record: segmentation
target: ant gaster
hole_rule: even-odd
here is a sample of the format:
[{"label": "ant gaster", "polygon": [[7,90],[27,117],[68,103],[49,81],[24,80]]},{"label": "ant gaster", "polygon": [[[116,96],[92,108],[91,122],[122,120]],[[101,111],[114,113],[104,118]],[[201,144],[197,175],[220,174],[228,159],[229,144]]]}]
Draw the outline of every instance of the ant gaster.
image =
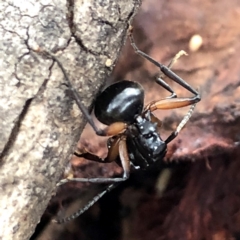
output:
[{"label": "ant gaster", "polygon": [[[107,158],[103,159],[86,151],[79,153],[73,153],[78,157],[82,157],[96,162],[107,163],[115,161],[123,168],[123,176],[116,178],[69,178],[61,180],[58,184],[58,186],[67,182],[72,181],[99,183],[111,183],[106,189],[96,196],[81,209],[68,217],[54,220],[56,223],[65,223],[77,217],[87,210],[105,194],[113,189],[121,182],[129,178],[131,167],[138,169],[144,169],[155,162],[163,160],[167,150],[167,144],[175,138],[190,118],[197,102],[201,100],[200,94],[181,78],[170,69],[172,65],[181,55],[186,54],[184,51],[180,51],[172,60],[168,66],[165,66],[155,60],[145,53],[139,50],[134,41],[131,29],[129,35],[130,42],[136,53],[148,60],[160,69],[163,74],[156,78],[156,83],[172,94],[167,98],[152,102],[145,107],[143,106],[144,100],[144,92],[143,88],[139,83],[125,80],[113,84],[107,87],[96,99],[94,110],[95,115],[98,120],[108,126],[104,129],[99,129],[95,124],[91,116],[88,111],[82,103],[80,95],[71,83],[66,72],[61,63],[52,53],[45,51],[58,65],[62,71],[69,87],[79,108],[98,136],[110,136],[107,144],[108,150]],[[189,110],[177,127],[166,140],[162,140],[158,131],[161,121],[151,113],[156,110],[180,108],[191,105]],[[194,97],[178,98],[174,90],[162,79],[166,76],[194,94]]]}]

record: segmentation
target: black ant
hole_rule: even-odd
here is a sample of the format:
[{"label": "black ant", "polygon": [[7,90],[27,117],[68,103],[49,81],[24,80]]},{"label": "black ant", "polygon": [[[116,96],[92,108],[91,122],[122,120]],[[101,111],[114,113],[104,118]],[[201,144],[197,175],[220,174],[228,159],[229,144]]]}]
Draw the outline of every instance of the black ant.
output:
[{"label": "black ant", "polygon": [[[94,112],[97,119],[108,126],[104,129],[97,128],[90,114],[81,101],[81,97],[71,83],[65,70],[57,58],[51,52],[46,52],[58,65],[62,71],[69,87],[79,108],[98,136],[110,136],[107,144],[108,150],[107,158],[103,159],[86,151],[79,153],[75,152],[74,155],[98,162],[107,163],[115,161],[123,168],[123,176],[118,178],[69,178],[61,180],[57,186],[72,181],[98,183],[111,183],[106,189],[96,196],[84,207],[70,216],[61,219],[53,220],[58,223],[65,223],[79,216],[88,209],[104,195],[109,192],[119,184],[129,178],[131,167],[135,169],[145,169],[155,162],[163,160],[167,150],[167,144],[175,138],[190,118],[197,102],[201,100],[200,94],[181,78],[173,72],[170,68],[175,61],[186,52],[181,51],[174,57],[168,66],[165,66],[151,58],[149,55],[139,50],[134,41],[131,29],[129,35],[130,42],[136,53],[145,58],[161,69],[163,75],[156,78],[156,83],[172,94],[167,98],[152,102],[145,107],[143,106],[144,100],[144,91],[142,86],[136,82],[126,80],[115,83],[109,86],[96,98]],[[189,110],[177,127],[166,140],[162,140],[158,131],[161,121],[154,116],[152,112],[159,109],[172,109],[184,107],[191,105]],[[194,97],[178,98],[174,90],[162,79],[166,76],[194,94]]]}]

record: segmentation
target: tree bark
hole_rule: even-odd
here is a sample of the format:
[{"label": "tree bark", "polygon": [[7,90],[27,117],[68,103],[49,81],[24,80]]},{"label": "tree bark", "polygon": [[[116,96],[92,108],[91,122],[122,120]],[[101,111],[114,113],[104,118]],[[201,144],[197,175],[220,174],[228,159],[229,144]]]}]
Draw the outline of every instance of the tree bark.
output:
[{"label": "tree bark", "polygon": [[124,42],[128,25],[140,4],[140,0],[104,1],[97,0],[55,1],[24,1],[24,6],[21,2],[4,1],[0,6],[1,15],[0,28],[2,39],[1,44],[0,89],[0,148],[1,152],[0,169],[0,187],[1,191],[0,202],[0,239],[29,239],[51,197],[56,192],[56,185],[73,150],[85,123],[69,91],[61,71],[53,61],[31,51],[37,46],[54,52],[64,66],[73,84],[79,92],[85,105],[89,108],[98,91],[110,74]]}]

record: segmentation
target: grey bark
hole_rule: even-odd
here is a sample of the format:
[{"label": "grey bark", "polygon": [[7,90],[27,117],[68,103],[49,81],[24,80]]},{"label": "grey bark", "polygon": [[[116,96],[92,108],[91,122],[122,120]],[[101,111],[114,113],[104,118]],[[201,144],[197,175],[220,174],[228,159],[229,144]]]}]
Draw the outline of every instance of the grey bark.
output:
[{"label": "grey bark", "polygon": [[120,50],[125,40],[128,23],[132,18],[140,4],[140,0],[123,0],[119,1],[109,0],[70,0],[66,2],[61,0],[37,1],[14,1],[8,0],[0,2],[0,30],[1,34],[0,49],[0,153],[0,239],[29,239],[41,217],[51,197],[56,191],[56,185],[73,150],[84,126],[81,113],[70,95],[61,71],[53,61],[35,53],[31,50],[39,46],[54,52],[66,69],[73,84],[79,91],[85,105],[89,107],[98,91],[110,74],[114,65]]}]

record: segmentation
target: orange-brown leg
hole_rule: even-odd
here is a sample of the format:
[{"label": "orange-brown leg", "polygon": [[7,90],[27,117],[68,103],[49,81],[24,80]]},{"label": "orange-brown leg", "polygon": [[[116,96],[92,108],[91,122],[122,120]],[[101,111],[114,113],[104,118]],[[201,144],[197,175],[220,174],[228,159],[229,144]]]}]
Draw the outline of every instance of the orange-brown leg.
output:
[{"label": "orange-brown leg", "polygon": [[[118,149],[118,151],[122,167],[123,167],[123,174],[122,178],[93,178],[89,179],[85,178],[81,178],[65,179],[60,182],[59,185],[63,184],[70,181],[86,182],[99,183],[112,183],[103,191],[97,195],[91,200],[82,208],[73,214],[67,217],[59,219],[54,219],[53,222],[60,224],[65,223],[72,220],[76,218],[86,211],[107,193],[111,191],[113,189],[120,183],[125,180],[129,178],[130,170],[130,163],[127,149],[125,136],[122,136],[115,140],[113,146],[111,147],[115,149],[110,149],[109,152],[108,157],[113,157],[113,159],[116,155],[116,149]],[[95,160],[96,160],[97,156],[94,156]],[[108,160],[103,162],[108,162],[109,160],[108,158]]]},{"label": "orange-brown leg", "polygon": [[69,178],[63,179],[56,185],[59,186],[68,182],[77,181],[75,182],[80,182],[101,183],[109,183],[120,182],[124,181],[129,178],[130,168],[130,162],[127,149],[125,136],[120,136],[119,139],[116,139],[109,149],[108,156],[104,159],[101,158],[91,153],[86,152],[86,153],[81,154],[75,153],[75,155],[79,157],[83,157],[93,161],[104,163],[115,161],[118,155],[120,159],[121,165],[123,169],[123,176],[120,178]]},{"label": "orange-brown leg", "polygon": [[[196,103],[194,104],[192,104],[189,110],[182,120],[178,125],[175,131],[173,131],[170,135],[165,141],[166,145],[167,144],[173,140],[178,134],[189,120],[190,118],[191,117],[196,105]],[[161,121],[157,118],[152,114],[151,113],[149,109],[147,111],[146,109],[144,113],[146,117],[148,113],[149,115],[150,113],[151,119],[152,122],[156,122],[157,123]],[[168,100],[170,100],[169,98]],[[152,117],[154,116],[154,118]]]},{"label": "orange-brown leg", "polygon": [[[183,55],[188,55],[182,50],[176,54],[174,58],[172,59],[168,65],[169,66],[165,66],[151,58],[150,56],[140,50],[139,50],[134,41],[132,34],[132,29],[130,29],[129,34],[130,41],[136,53],[145,58],[151,62],[155,65],[159,67],[163,74],[158,77],[157,76],[156,82],[164,88],[171,93],[171,96],[157,101],[154,101],[150,103],[146,106],[144,111],[146,111],[146,113],[149,109],[151,112],[156,110],[159,109],[172,109],[179,108],[191,105],[196,103],[200,101],[201,100],[200,95],[200,94],[181,78],[170,69],[175,62]],[[176,82],[189,91],[195,95],[194,97],[184,98],[177,98],[177,96],[173,89],[162,79],[166,76]]]},{"label": "orange-brown leg", "polygon": [[158,101],[152,102],[145,107],[145,110],[150,110],[151,112],[156,110],[160,110],[173,109],[180,108],[195,104],[196,103],[200,101],[200,100],[199,96],[193,96],[195,97],[183,98],[179,98],[163,99]]},{"label": "orange-brown leg", "polygon": [[[136,53],[148,60],[156,66],[160,68],[160,69],[163,74],[156,78],[156,82],[165,89],[171,93],[170,97],[149,103],[144,109],[144,113],[142,114],[147,114],[156,110],[161,109],[171,109],[180,108],[191,105],[190,109],[178,126],[176,130],[167,138],[165,142],[168,143],[174,139],[189,120],[194,110],[196,103],[201,100],[200,94],[194,89],[185,81],[176,74],[170,69],[177,59],[183,55],[188,55],[184,51],[180,51],[171,61],[168,66],[164,66],[164,65],[158,62],[145,53],[138,49],[134,41],[132,33],[132,29],[130,26],[129,31],[129,36],[130,42],[132,46]],[[177,98],[177,96],[173,89],[162,79],[166,76],[174,81],[190,92],[196,96],[185,98]],[[152,122],[158,122],[156,118],[152,118]]]},{"label": "orange-brown leg", "polygon": [[117,135],[121,133],[126,130],[127,126],[127,124],[122,122],[117,122],[115,123],[114,123],[110,125],[103,129],[102,130],[104,136],[112,136]]},{"label": "orange-brown leg", "polygon": [[154,123],[158,123],[157,124],[158,129],[160,129],[162,125],[162,121],[159,119],[148,109],[149,110],[143,111],[142,116],[150,121]]},{"label": "orange-brown leg", "polygon": [[175,61],[184,53],[180,51],[175,57],[174,57],[172,62],[167,66],[164,65],[158,62],[145,53],[140,50],[139,50],[134,41],[132,33],[132,29],[130,26],[129,31],[129,36],[130,42],[135,52],[144,58],[148,60],[160,69],[163,74],[177,83],[187,90],[194,94],[195,96],[191,98],[179,98],[179,100],[173,99],[177,96],[171,87],[160,77],[156,79],[156,82],[163,87],[168,91],[171,92],[171,96],[169,98],[161,100],[156,104],[156,102],[149,104],[153,107],[147,107],[146,110],[149,109],[154,109],[150,111],[153,111],[157,109],[169,109],[178,108],[194,104],[201,100],[200,94],[194,89],[185,81],[172,71],[170,68]]},{"label": "orange-brown leg", "polygon": [[81,157],[86,159],[89,160],[102,163],[109,163],[115,161],[119,155],[119,148],[120,136],[116,136],[108,139],[108,145],[107,143],[108,149],[108,154],[106,158],[101,158],[98,156],[90,152],[85,149],[82,151],[81,149],[80,152],[74,152],[74,155],[80,158]]},{"label": "orange-brown leg", "polygon": [[126,129],[127,125],[124,123],[119,122],[115,123],[112,124],[104,129],[99,129],[94,122],[91,116],[86,108],[83,104],[81,100],[81,98],[78,92],[73,86],[62,64],[54,54],[46,50],[44,50],[38,49],[38,52],[40,52],[49,56],[57,63],[59,67],[62,71],[65,79],[67,82],[68,86],[71,91],[78,106],[81,111],[87,120],[94,130],[97,135],[102,136],[109,136],[116,135],[120,133]]}]

